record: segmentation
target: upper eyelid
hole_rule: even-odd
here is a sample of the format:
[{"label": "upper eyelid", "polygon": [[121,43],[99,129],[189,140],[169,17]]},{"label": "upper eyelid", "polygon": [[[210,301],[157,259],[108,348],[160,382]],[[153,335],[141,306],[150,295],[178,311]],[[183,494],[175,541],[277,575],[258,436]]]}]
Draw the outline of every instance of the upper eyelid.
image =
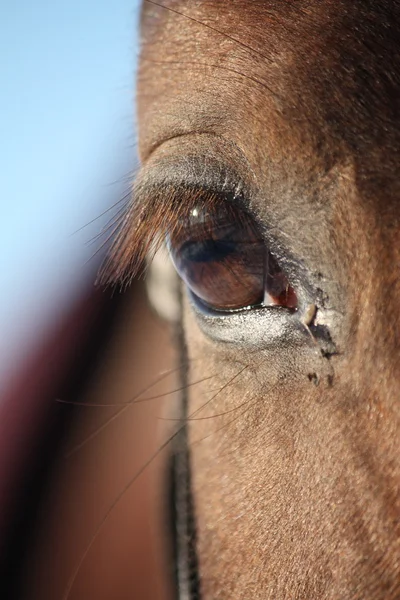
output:
[{"label": "upper eyelid", "polygon": [[203,157],[185,156],[176,160],[164,160],[146,167],[141,170],[135,182],[133,192],[131,204],[131,228],[136,226],[135,220],[145,216],[150,222],[155,213],[162,211],[163,220],[159,229],[161,234],[167,233],[169,228],[178,222],[180,218],[185,218],[194,207],[201,205],[205,207],[213,205],[217,202],[231,204],[249,214],[257,221],[257,215],[249,201],[250,195],[247,191],[247,186],[241,177],[229,167],[209,161],[205,162]]},{"label": "upper eyelid", "polygon": [[[135,203],[136,201],[139,205],[148,194],[156,192],[162,192],[167,186],[176,188],[178,194],[180,190],[189,189],[224,195],[230,195],[235,198],[248,198],[247,186],[243,178],[234,170],[218,161],[212,161],[208,157],[192,155],[168,159],[164,159],[143,167],[137,176],[134,186]],[[246,207],[251,211],[251,206]]]},{"label": "upper eyelid", "polygon": [[[157,244],[160,245],[160,235],[165,235],[171,227],[177,226],[180,217],[187,215],[189,210],[200,203],[206,205],[217,200],[233,201],[239,204],[239,195],[238,190],[244,187],[240,178],[229,169],[216,168],[208,162],[206,168],[203,160],[193,156],[172,160],[152,162],[141,169],[135,181],[132,194],[121,217],[121,225],[112,245],[110,253],[98,277],[100,283],[128,283],[142,269],[148,253],[157,249]],[[245,202],[245,195],[240,195],[240,201]]]},{"label": "upper eyelid", "polygon": [[284,260],[290,255],[268,229],[268,225],[258,217],[256,208],[251,203],[252,193],[247,182],[236,171],[220,160],[213,160],[209,157],[199,156],[162,156],[156,157],[146,163],[139,172],[134,184],[132,196],[122,217],[122,227],[116,237],[106,264],[98,280],[105,283],[128,282],[143,268],[146,258],[160,247],[165,235],[179,225],[179,220],[188,216],[191,209],[199,205],[208,206],[216,202],[232,204],[252,217],[267,245],[278,261]]},{"label": "upper eyelid", "polygon": [[[261,219],[256,206],[252,202],[252,196],[257,194],[237,172],[225,165],[220,165],[219,171],[212,168],[206,171],[203,159],[193,156],[190,164],[186,158],[175,161],[168,161],[167,166],[159,171],[156,166],[140,177],[140,193],[137,204],[138,208],[146,203],[146,198],[152,198],[157,194],[157,198],[167,214],[172,214],[172,201],[176,202],[179,200],[184,201],[187,213],[200,202],[205,201],[208,195],[217,197],[219,202],[233,203],[238,208],[250,215],[259,229],[260,234],[269,249],[276,259],[285,269],[290,274],[294,272],[301,273],[304,283],[308,279],[301,260],[293,255],[282,235],[263,218]],[[174,190],[172,198],[167,199],[165,191],[168,186]],[[159,231],[163,235],[169,231]],[[208,167],[212,164],[210,160]]]}]

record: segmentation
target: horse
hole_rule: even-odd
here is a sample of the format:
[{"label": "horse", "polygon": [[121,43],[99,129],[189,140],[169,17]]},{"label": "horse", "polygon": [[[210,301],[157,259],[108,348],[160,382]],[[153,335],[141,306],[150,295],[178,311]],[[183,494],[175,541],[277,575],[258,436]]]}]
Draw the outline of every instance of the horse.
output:
[{"label": "horse", "polygon": [[[394,600],[400,598],[400,276],[400,185],[397,171],[400,160],[400,0],[142,0],[141,51],[137,82],[137,114],[140,166],[101,280],[127,283],[146,267],[150,302],[172,325],[180,382],[175,389],[180,395],[178,408],[165,396],[165,408],[177,422],[159,451],[170,454],[163,499],[169,501],[170,545],[162,543],[157,552],[170,553],[174,564],[176,596],[181,600]],[[72,504],[99,524],[73,569],[62,600],[74,597],[76,579],[110,513],[160,454],[158,450],[145,461],[141,452],[135,458],[134,474],[102,517],[82,505],[79,485],[87,476],[71,477],[61,493],[73,488]],[[136,500],[143,543],[129,564],[141,559],[157,585],[144,587],[143,597],[169,598],[168,581],[160,578],[155,561],[146,562],[150,535],[145,525],[155,514],[148,479]],[[132,360],[143,372],[160,367],[167,345],[146,315],[132,337]],[[55,504],[56,540],[75,538],[69,530],[80,532]],[[54,554],[54,534],[44,561],[42,589],[49,593],[48,566]],[[98,589],[108,590],[95,560]],[[85,470],[89,474],[98,467],[98,453]],[[135,419],[139,441],[146,419]],[[93,433],[105,430],[104,422]]]},{"label": "horse", "polygon": [[174,488],[177,576],[180,599],[393,600],[400,597],[400,392],[400,189],[398,171],[400,160],[400,2],[396,0],[265,0],[143,0],[141,23],[141,53],[137,87],[140,168],[131,201],[113,251],[112,276],[127,281],[148,255],[166,247],[177,276],[165,266],[164,284],[152,294],[162,311],[168,288],[177,303],[174,315],[185,391],[181,406],[182,425],[175,434]]}]

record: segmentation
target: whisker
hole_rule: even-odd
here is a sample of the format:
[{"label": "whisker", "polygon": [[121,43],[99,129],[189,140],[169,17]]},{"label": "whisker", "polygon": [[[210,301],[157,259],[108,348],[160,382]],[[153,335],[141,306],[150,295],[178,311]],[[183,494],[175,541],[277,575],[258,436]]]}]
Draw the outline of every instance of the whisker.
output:
[{"label": "whisker", "polygon": [[[97,428],[84,440],[75,446],[65,454],[65,458],[69,458],[75,454],[96,437],[110,424],[123,414],[134,404],[152,400],[171,394],[175,392],[167,392],[150,398],[146,398],[139,400],[140,396],[141,396],[170,375],[177,372],[187,364],[182,362],[180,365],[161,374],[150,384],[137,393],[131,400],[126,403],[113,404],[110,406],[119,406],[119,408],[116,412]],[[197,384],[203,381],[199,380],[190,384],[189,383],[176,391],[180,391]],[[63,403],[69,403],[67,402],[56,398],[56,401]],[[192,358],[189,362],[195,362],[198,358]],[[209,376],[203,379],[210,379],[215,376]],[[103,404],[102,406],[107,406]]]},{"label": "whisker", "polygon": [[[210,437],[216,433],[223,430],[225,428],[236,421],[248,411],[248,407],[242,411],[234,418],[205,436],[204,437],[194,441],[190,445],[191,447],[196,445],[202,442]],[[238,406],[230,410],[225,412],[218,415],[214,415],[210,417],[204,417],[204,419],[217,417],[218,416],[222,416],[233,412],[239,409],[246,404],[250,404],[250,406],[255,405],[259,402],[259,397],[255,400],[249,400],[244,402]],[[281,382],[279,381],[270,388],[269,387],[268,393],[274,390]]]},{"label": "whisker", "polygon": [[[64,404],[69,404],[74,406],[91,407],[112,407],[132,405],[138,404],[153,400],[162,398],[169,395],[182,391],[193,386],[211,379],[217,375],[210,375],[212,376],[205,377],[192,383],[183,386],[164,393],[148,397],[141,399],[137,397],[128,401],[124,402],[108,403],[88,403],[76,401],[71,401],[59,399],[55,399],[55,401]],[[178,421],[180,419],[175,419]]]},{"label": "whisker", "polygon": [[68,600],[71,591],[74,583],[83,563],[85,560],[104,525],[107,521],[110,515],[125,494],[159,454],[173,441],[181,431],[185,425],[183,425],[163,443],[159,447],[155,453],[148,459],[136,473],[134,477],[130,480],[128,482],[114,500],[99,523],[89,543],[81,557],[69,580],[62,598],[62,600]]},{"label": "whisker", "polygon": [[[184,429],[187,425],[187,419],[184,422],[165,442],[163,442],[158,448],[136,473],[132,479],[127,483],[116,497],[99,523],[89,543],[80,558],[67,584],[62,600],[68,600],[71,591],[77,576],[78,575],[82,565],[110,515],[125,494],[154,460]],[[247,366],[242,369],[224,385],[214,397],[208,400],[188,417],[190,418],[205,408],[215,397],[241,374]],[[128,407],[124,407],[120,412],[124,411]]]},{"label": "whisker", "polygon": [[65,456],[69,458],[77,452],[98,435],[110,424],[130,408],[131,405],[143,394],[162,381],[171,374],[178,371],[182,368],[182,364],[177,367],[161,374],[150,384],[135,395],[129,403],[122,405],[116,412],[97,428],[84,440],[69,451]]},{"label": "whisker", "polygon": [[201,438],[190,443],[190,447],[192,447],[204,441],[216,433],[223,430],[223,429],[236,421],[242,416],[246,413],[247,409],[238,414],[235,418],[229,421],[222,426],[216,429],[202,438]]},{"label": "whisker", "polygon": [[259,57],[271,62],[271,57],[269,57],[253,47],[239,39],[227,33],[222,31],[215,27],[198,19],[171,7],[162,4],[153,0],[143,0],[149,4],[152,4],[158,7],[176,14],[208,29],[234,42],[239,46],[255,54]]},{"label": "whisker", "polygon": [[193,413],[187,417],[186,421],[190,420],[213,401],[217,398],[219,394],[232,384],[248,367],[247,365],[242,368],[242,369],[217,391],[218,392],[209,399],[209,400]]},{"label": "whisker", "polygon": [[233,408],[223,412],[203,417],[198,417],[189,419],[187,420],[194,421],[199,421],[213,419],[215,418],[224,416],[232,413],[246,405],[252,403],[251,399],[243,402],[237,406]]},{"label": "whisker", "polygon": [[[196,421],[208,420],[227,415],[237,410],[243,406],[252,402],[252,400],[248,400],[235,407],[224,412],[202,417],[188,417],[186,420],[187,422]],[[159,420],[176,422],[180,422],[182,419],[172,418],[158,417]],[[216,396],[221,392],[221,388],[219,388],[217,394],[211,400],[215,399]],[[243,372],[244,368],[242,371]]]},{"label": "whisker", "polygon": [[153,60],[143,56],[142,58],[142,62],[151,62],[155,64],[159,64],[164,66],[177,65],[185,65],[198,66],[212,68],[225,71],[236,74],[243,78],[256,84],[267,90],[270,94],[277,98],[279,97],[266,83],[252,76],[246,74],[238,70],[233,68],[215,64],[205,63],[190,61],[159,61]]}]

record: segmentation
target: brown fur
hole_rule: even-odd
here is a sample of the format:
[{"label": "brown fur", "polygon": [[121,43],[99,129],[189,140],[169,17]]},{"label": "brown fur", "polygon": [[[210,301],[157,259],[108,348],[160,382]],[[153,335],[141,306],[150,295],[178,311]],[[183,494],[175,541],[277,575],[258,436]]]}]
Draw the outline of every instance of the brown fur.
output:
[{"label": "brown fur", "polygon": [[270,344],[261,324],[253,323],[252,339],[217,341],[200,326],[188,300],[185,304],[184,324],[190,357],[202,358],[191,365],[191,376],[200,380],[212,372],[214,379],[190,390],[192,460],[202,589],[205,599],[309,599],[393,600],[400,597],[400,403],[400,190],[398,172],[400,161],[400,3],[396,0],[201,0],[144,1],[142,24],[142,49],[138,88],[138,112],[141,171],[138,181],[145,182],[158,208],[139,233],[131,220],[142,208],[132,208],[116,253],[119,273],[129,268],[139,245],[172,222],[188,199],[172,189],[171,174],[189,188],[201,168],[213,163],[218,170],[239,173],[242,188],[260,221],[287,250],[310,283],[318,323],[329,331],[334,350],[326,352],[312,329],[304,326],[303,338]]}]

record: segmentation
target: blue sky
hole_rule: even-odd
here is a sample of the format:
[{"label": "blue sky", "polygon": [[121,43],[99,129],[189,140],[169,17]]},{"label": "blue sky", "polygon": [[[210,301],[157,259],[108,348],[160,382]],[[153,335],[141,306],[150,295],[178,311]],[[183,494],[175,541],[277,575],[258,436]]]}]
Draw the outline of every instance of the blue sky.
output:
[{"label": "blue sky", "polygon": [[37,1],[4,2],[0,24],[0,162],[1,210],[0,231],[0,378],[20,349],[22,339],[27,345],[47,322],[55,319],[95,263],[88,262],[96,247],[87,244],[105,222],[100,220],[78,232],[74,232],[100,214],[106,207],[119,199],[124,186],[121,181],[132,170],[134,143],[133,120],[134,72],[137,56],[137,32],[138,0],[101,0]]}]

